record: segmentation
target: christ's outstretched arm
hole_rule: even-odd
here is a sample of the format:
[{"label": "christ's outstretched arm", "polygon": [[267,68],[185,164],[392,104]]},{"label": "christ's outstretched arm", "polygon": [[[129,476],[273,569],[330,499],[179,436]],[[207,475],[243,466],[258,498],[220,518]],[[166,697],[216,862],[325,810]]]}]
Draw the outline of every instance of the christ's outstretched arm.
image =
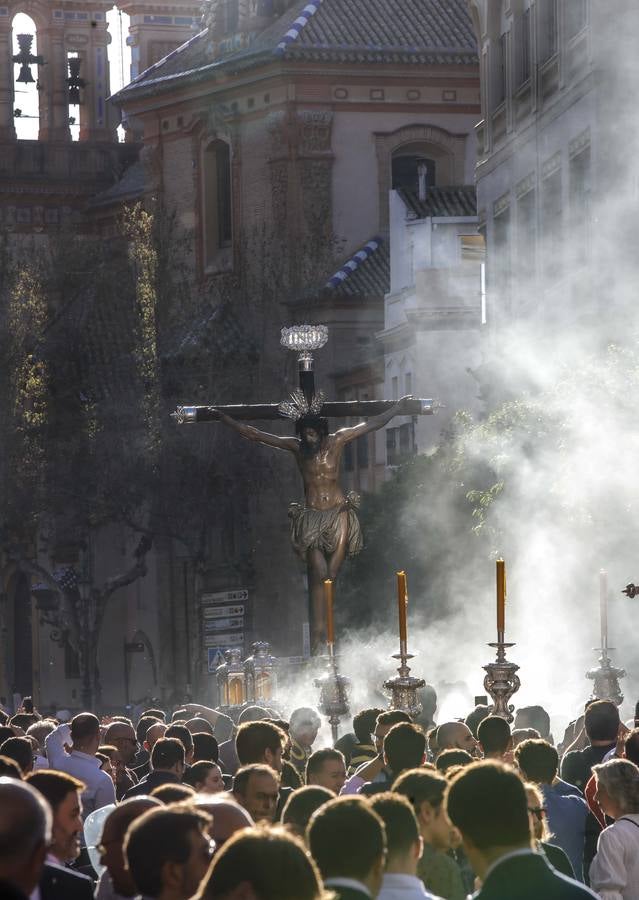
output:
[{"label": "christ's outstretched arm", "polygon": [[334,433],[334,437],[337,442],[341,444],[347,443],[363,435],[379,429],[385,425],[394,417],[398,414],[398,410],[402,402],[408,399],[412,399],[409,395],[397,401],[397,403],[387,411],[377,416],[371,418],[354,426],[343,428]]},{"label": "christ's outstretched arm", "polygon": [[295,453],[299,448],[299,439],[295,437],[277,435],[262,431],[254,427],[238,421],[217,410],[217,416],[221,422],[237,432],[248,440]]}]

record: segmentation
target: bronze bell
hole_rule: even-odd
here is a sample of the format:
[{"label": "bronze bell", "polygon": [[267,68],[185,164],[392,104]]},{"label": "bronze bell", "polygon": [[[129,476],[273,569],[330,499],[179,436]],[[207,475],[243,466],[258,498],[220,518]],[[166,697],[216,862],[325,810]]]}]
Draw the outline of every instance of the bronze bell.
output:
[{"label": "bronze bell", "polygon": [[16,81],[22,83],[33,83],[35,80],[31,72],[30,66],[33,64],[42,65],[44,62],[43,57],[38,55],[35,56],[31,54],[31,48],[34,38],[32,34],[18,34],[17,38],[20,50],[18,54],[13,55],[12,61],[21,65],[20,71]]},{"label": "bronze bell", "polygon": [[86,87],[86,81],[80,75],[81,58],[77,57],[70,57],[68,61],[70,77],[66,80],[69,87],[69,105],[80,105],[80,89]]}]

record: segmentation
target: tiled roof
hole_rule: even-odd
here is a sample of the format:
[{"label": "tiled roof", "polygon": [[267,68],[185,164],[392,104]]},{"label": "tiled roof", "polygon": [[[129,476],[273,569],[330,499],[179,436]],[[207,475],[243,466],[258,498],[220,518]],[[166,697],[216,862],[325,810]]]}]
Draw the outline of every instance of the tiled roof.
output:
[{"label": "tiled roof", "polygon": [[[390,261],[388,243],[381,238],[375,238],[367,243],[348,259],[342,267],[328,281],[324,288],[325,293],[329,291],[331,296],[372,296],[383,297],[390,289]],[[375,247],[366,252],[366,248],[372,248],[373,243]],[[363,255],[364,259],[357,259]]]},{"label": "tiled roof", "polygon": [[474,185],[461,185],[463,186],[431,187],[427,188],[425,199],[421,200],[416,192],[401,188],[398,192],[410,213],[416,218],[420,219],[430,217],[473,217],[477,215],[476,193]]},{"label": "tiled roof", "polygon": [[473,65],[477,63],[477,48],[471,20],[464,0],[309,0],[299,0],[287,12],[253,39],[250,46],[226,51],[214,59],[208,32],[204,30],[141,74],[116,96],[123,98],[168,88],[177,79],[198,80],[212,76],[219,69],[244,68],[280,58],[316,62],[335,62],[397,64]]},{"label": "tiled roof", "polygon": [[286,50],[286,57],[322,60],[398,63],[404,62],[472,64],[477,61],[477,48],[471,20],[464,0],[323,0],[319,9],[300,31],[298,39],[290,43]]}]

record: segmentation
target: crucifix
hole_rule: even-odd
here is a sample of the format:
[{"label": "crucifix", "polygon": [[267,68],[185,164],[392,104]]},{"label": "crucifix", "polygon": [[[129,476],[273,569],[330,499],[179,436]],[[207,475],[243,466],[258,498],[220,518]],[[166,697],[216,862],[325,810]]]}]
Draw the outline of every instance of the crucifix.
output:
[{"label": "crucifix", "polygon": [[[363,541],[356,510],[360,504],[356,492],[344,493],[339,484],[339,468],[344,447],[359,437],[382,428],[395,416],[431,415],[440,405],[430,399],[418,399],[408,396],[396,401],[356,401],[336,402],[326,401],[322,392],[315,389],[313,351],[322,348],[328,339],[328,328],[322,325],[300,325],[281,329],[281,345],[298,353],[299,389],[293,392],[289,399],[278,404],[259,404],[204,406],[180,406],[172,415],[179,424],[220,421],[246,439],[293,453],[304,484],[304,504],[294,503],[289,504],[290,535],[293,548],[307,564],[309,581],[311,638],[313,652],[318,653],[326,640],[326,620],[322,586],[326,579],[335,580],[346,556],[354,556],[362,549]],[[283,416],[295,422],[295,436],[281,436],[257,429],[245,421],[276,420]],[[329,433],[328,418],[358,417],[365,419],[358,424]]]}]

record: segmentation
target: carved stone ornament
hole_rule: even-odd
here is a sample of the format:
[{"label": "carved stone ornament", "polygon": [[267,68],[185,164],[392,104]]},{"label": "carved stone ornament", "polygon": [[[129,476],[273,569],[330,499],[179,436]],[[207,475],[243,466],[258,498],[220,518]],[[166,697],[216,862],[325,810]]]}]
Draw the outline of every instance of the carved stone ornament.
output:
[{"label": "carved stone ornament", "polygon": [[331,151],[333,112],[326,110],[304,110],[297,113],[298,129],[300,137],[299,143],[301,152],[311,153],[320,152],[325,153]]}]

